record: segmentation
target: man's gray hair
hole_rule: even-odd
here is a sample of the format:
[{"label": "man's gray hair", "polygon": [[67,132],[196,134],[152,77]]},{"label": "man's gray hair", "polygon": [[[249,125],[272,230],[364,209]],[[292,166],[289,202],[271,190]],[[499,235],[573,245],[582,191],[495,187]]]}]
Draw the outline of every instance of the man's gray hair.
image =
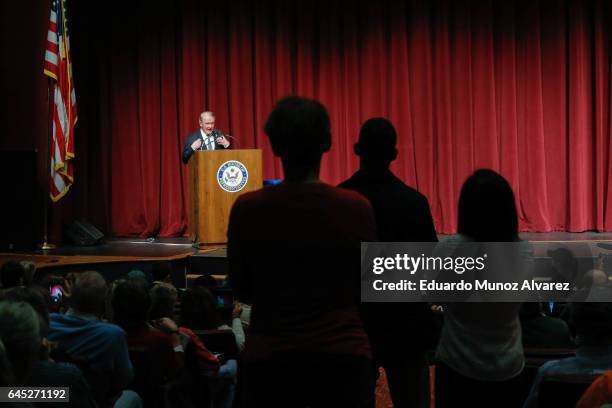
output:
[{"label": "man's gray hair", "polygon": [[215,117],[215,114],[211,111],[205,111],[200,114],[200,119],[204,117],[205,116],[209,116],[213,118]]},{"label": "man's gray hair", "polygon": [[72,307],[78,312],[100,316],[104,313],[105,302],[107,291],[107,287],[105,279],[99,272],[93,271],[86,271],[77,275],[73,288],[72,299]]},{"label": "man's gray hair", "polygon": [[24,302],[0,301],[0,383],[4,385],[22,382],[38,357],[38,352],[41,340],[40,335],[40,320],[38,315],[30,305]]}]

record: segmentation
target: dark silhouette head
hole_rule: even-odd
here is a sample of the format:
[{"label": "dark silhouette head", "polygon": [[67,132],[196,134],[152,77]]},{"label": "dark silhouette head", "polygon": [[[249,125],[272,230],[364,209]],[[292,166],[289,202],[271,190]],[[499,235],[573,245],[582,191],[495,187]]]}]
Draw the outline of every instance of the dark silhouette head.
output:
[{"label": "dark silhouette head", "polygon": [[115,323],[127,331],[139,328],[145,326],[148,319],[151,303],[147,281],[139,278],[125,279],[117,285],[113,292],[112,299],[113,317]]},{"label": "dark silhouette head", "polygon": [[274,154],[281,158],[286,180],[301,181],[313,176],[317,179],[322,154],[331,148],[331,128],[330,121],[327,111],[323,105],[316,101],[300,97],[293,96],[280,99],[272,110],[264,127],[264,131],[268,135]]},{"label": "dark silhouette head", "polygon": [[514,195],[509,183],[499,174],[489,169],[480,169],[475,172],[465,182],[460,193],[458,215],[458,232],[476,241],[485,242],[510,242],[518,239],[518,218]]},{"label": "dark silhouette head", "polygon": [[548,250],[547,253],[551,258],[553,270],[555,275],[554,277],[555,281],[562,282],[567,282],[573,284],[577,283],[578,265],[578,261],[571,250],[564,247]]},{"label": "dark silhouette head", "polygon": [[391,122],[384,118],[371,118],[364,123],[361,128],[358,141],[354,146],[354,151],[361,159],[361,167],[372,165],[385,166],[388,167],[391,162],[396,159],[398,153],[396,148],[397,138],[396,130]]},{"label": "dark silhouette head", "polygon": [[100,273],[95,271],[86,271],[77,275],[72,290],[71,305],[76,311],[87,314],[91,314],[97,316],[101,316],[104,314],[107,289],[106,281]]},{"label": "dark silhouette head", "polygon": [[152,267],[152,275],[153,281],[157,281],[161,282],[163,281],[168,282],[170,281],[170,277],[172,273],[172,266],[170,262],[166,261],[160,262],[155,262]]},{"label": "dark silhouette head", "polygon": [[175,308],[178,298],[178,290],[172,285],[164,282],[155,284],[150,290],[149,293],[151,301],[151,308],[149,314],[149,319],[156,320],[166,317],[175,320]]},{"label": "dark silhouette head", "polygon": [[612,304],[605,302],[589,303],[591,302],[576,302],[570,304],[570,322],[575,327],[578,346],[610,346],[612,343]]},{"label": "dark silhouette head", "polygon": [[47,336],[50,323],[48,304],[43,294],[46,291],[42,288],[32,287],[14,287],[1,293],[0,294],[0,300],[3,300],[15,302],[24,302],[28,304],[36,311],[40,318],[40,333],[41,337]]},{"label": "dark silhouette head", "polygon": [[0,386],[6,386],[23,385],[39,356],[39,351],[41,343],[40,330],[40,318],[34,309],[28,304],[24,302],[16,302],[1,300],[0,305]]},{"label": "dark silhouette head", "polygon": [[5,289],[23,285],[23,281],[25,270],[23,266],[20,262],[14,261],[8,261],[3,264],[0,273],[0,280],[3,288]]},{"label": "dark silhouette head", "polygon": [[219,285],[218,281],[212,276],[209,274],[203,274],[194,280],[192,284],[193,287],[200,286],[206,288],[217,288]]},{"label": "dark silhouette head", "polygon": [[200,286],[185,291],[181,304],[181,324],[186,327],[196,330],[207,330],[216,329],[220,326],[222,322],[217,309],[217,303],[213,294],[207,288]]}]

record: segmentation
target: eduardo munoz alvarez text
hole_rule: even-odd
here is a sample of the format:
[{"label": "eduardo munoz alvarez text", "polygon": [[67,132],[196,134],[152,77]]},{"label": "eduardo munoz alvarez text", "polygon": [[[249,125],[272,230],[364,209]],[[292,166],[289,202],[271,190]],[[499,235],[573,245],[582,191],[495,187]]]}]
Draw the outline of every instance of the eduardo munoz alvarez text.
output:
[{"label": "eduardo munoz alvarez text", "polygon": [[[482,280],[477,279],[472,281],[462,280],[455,282],[443,282],[432,279],[420,279],[418,282],[406,279],[393,282],[385,282],[381,279],[376,279],[372,283],[374,291],[489,291],[571,291],[569,283],[555,282],[539,282],[532,279],[526,279],[521,282],[490,282],[486,279]],[[376,275],[381,275],[384,271],[392,270],[405,271],[412,275],[419,271],[426,271],[453,272],[460,275],[467,271],[481,271],[485,268],[486,254],[480,257],[427,257],[423,255],[416,257],[398,254],[393,257],[374,257],[372,272]]]},{"label": "eduardo munoz alvarez text", "polygon": [[428,280],[422,279],[417,282],[404,279],[397,282],[385,282],[381,279],[373,280],[373,289],[377,291],[474,291],[570,291],[569,283],[554,282],[538,282],[534,280],[525,280],[521,283],[517,282],[490,282],[487,280],[477,280],[470,282],[463,280],[456,282],[441,282],[434,280]]}]

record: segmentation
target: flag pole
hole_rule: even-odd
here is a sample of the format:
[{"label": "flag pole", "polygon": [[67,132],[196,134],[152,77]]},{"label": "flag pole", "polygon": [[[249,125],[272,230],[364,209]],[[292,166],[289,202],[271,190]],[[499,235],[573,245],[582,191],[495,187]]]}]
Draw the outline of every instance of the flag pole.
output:
[{"label": "flag pole", "polygon": [[45,186],[44,191],[45,192],[43,202],[43,243],[38,245],[40,249],[45,250],[55,249],[57,246],[48,242],[48,212],[50,192],[50,186],[48,178],[51,164],[50,160],[52,136],[52,128],[51,124],[53,119],[53,105],[51,102],[51,78],[47,76],[47,99],[48,109],[47,132],[46,149],[44,149],[45,153],[45,173],[47,176],[44,183]]}]

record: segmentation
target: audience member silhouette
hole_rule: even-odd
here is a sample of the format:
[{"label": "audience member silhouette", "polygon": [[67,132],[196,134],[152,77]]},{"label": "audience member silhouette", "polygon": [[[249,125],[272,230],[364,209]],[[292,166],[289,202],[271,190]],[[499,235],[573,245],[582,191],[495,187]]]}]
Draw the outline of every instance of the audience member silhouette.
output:
[{"label": "audience member silhouette", "polygon": [[576,330],[576,342],[578,346],[576,356],[558,360],[549,361],[542,365],[538,371],[529,396],[524,407],[537,407],[538,396],[541,383],[546,375],[557,374],[564,374],[568,375],[583,374],[593,375],[602,374],[608,370],[612,370],[612,303],[574,303],[569,305],[570,319]]},{"label": "audience member silhouette", "polygon": [[[379,242],[438,242],[428,201],[425,196],[407,185],[392,173],[390,165],[397,157],[397,136],[393,124],[384,118],[371,118],[363,124],[353,151],[360,157],[360,169],[351,177],[338,186],[356,191],[368,198],[375,212]],[[390,393],[395,407],[420,407],[428,396],[426,351],[437,343],[435,319],[427,303],[364,303],[361,307],[364,324],[370,340],[376,365],[385,367]]]},{"label": "audience member silhouette", "polygon": [[36,363],[38,359],[38,352],[41,344],[40,327],[40,322],[36,312],[30,305],[24,302],[14,302],[3,300],[0,304],[0,386],[6,387],[11,386],[20,386],[24,385]]},{"label": "audience member silhouette", "polygon": [[57,342],[61,349],[73,356],[85,359],[90,366],[104,375],[109,381],[106,394],[113,400],[120,396],[115,405],[122,406],[131,405],[137,407],[140,403],[140,399],[135,393],[124,390],[133,379],[133,368],[129,357],[125,331],[116,325],[104,322],[100,319],[105,312],[107,287],[105,279],[96,271],[87,271],[78,274],[72,288],[71,307],[65,314],[50,313],[50,321],[49,340]]},{"label": "audience member silhouette", "polygon": [[114,289],[112,303],[115,323],[125,330],[129,348],[148,352],[157,357],[167,379],[175,377],[184,366],[184,348],[176,325],[171,319],[163,318],[149,322],[149,312],[151,305],[147,280],[137,278],[124,280]]},{"label": "audience member silhouette", "polygon": [[240,196],[231,211],[228,233],[228,254],[230,266],[230,281],[239,301],[252,305],[250,331],[243,357],[245,363],[245,405],[256,407],[319,407],[323,406],[356,407],[373,406],[374,380],[369,342],[359,315],[360,287],[360,242],[375,240],[375,219],[370,205],[364,197],[354,192],[329,186],[318,179],[322,155],[331,148],[330,120],[326,110],[319,102],[298,97],[288,97],[279,101],[271,112],[264,129],[269,138],[274,154],[281,159],[285,178],[282,183]]},{"label": "audience member silhouette", "polygon": [[24,385],[34,387],[68,387],[70,391],[70,400],[61,405],[67,407],[97,407],[88,383],[80,369],[72,364],[53,361],[50,357],[51,345],[46,338],[49,327],[49,316],[47,304],[42,291],[37,288],[15,287],[1,293],[0,298],[7,301],[16,302],[24,302],[30,305],[38,314],[41,342],[36,354],[37,360]]},{"label": "audience member silhouette", "polygon": [[521,324],[522,342],[524,348],[574,348],[575,344],[572,339],[570,331],[566,322],[562,319],[546,315],[543,310],[542,303],[538,302],[527,302],[522,305],[519,316]]},{"label": "audience member silhouette", "polygon": [[[518,407],[522,402],[520,374],[524,365],[524,359],[519,318],[520,303],[463,303],[444,304],[444,322],[436,355],[438,363],[436,369],[436,406],[441,408],[463,406],[475,406]],[[481,169],[472,174],[465,182],[460,193],[458,212],[458,236],[447,239],[439,244],[442,254],[445,248],[451,252],[464,242],[518,242],[518,219],[514,195],[510,186],[503,177],[491,170]]]},{"label": "audience member silhouette", "polygon": [[14,261],[6,261],[2,266],[0,270],[0,279],[1,287],[5,289],[23,285],[23,281],[25,272],[25,268],[20,262]]},{"label": "audience member silhouette", "polygon": [[[178,329],[179,333],[193,344],[197,361],[186,361],[186,368],[198,370],[194,378],[200,378],[202,373],[206,380],[202,385],[209,386],[212,394],[213,406],[232,408],[234,400],[235,385],[237,373],[237,361],[233,358],[220,364],[219,359],[208,350],[200,338],[191,329],[182,323]],[[150,319],[168,318],[175,320],[174,309],[179,296],[175,287],[166,283],[157,283],[150,289],[151,305]]]},{"label": "audience member silhouette", "polygon": [[232,317],[231,327],[226,324],[221,318],[216,299],[209,289],[202,286],[197,286],[192,289],[187,290],[183,296],[181,304],[181,324],[194,330],[231,330],[234,334],[236,341],[236,346],[239,351],[243,350],[245,346],[245,332],[238,314],[234,311]]}]

